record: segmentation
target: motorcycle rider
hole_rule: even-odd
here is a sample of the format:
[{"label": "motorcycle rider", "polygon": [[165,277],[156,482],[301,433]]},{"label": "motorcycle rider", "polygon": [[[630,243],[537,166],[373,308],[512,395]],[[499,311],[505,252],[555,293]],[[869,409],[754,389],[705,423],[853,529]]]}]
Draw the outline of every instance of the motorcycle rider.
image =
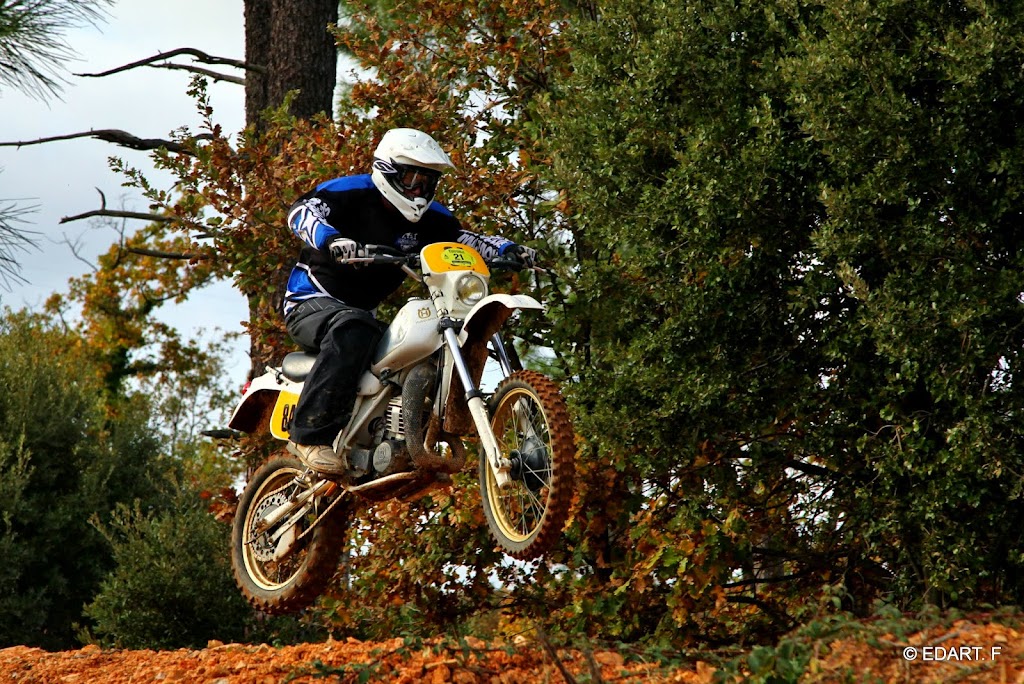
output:
[{"label": "motorcycle rider", "polygon": [[332,442],[348,421],[355,401],[359,378],[370,365],[372,355],[382,335],[382,328],[373,315],[376,307],[402,284],[405,274],[398,265],[341,264],[340,260],[368,256],[368,244],[407,254],[418,253],[425,245],[441,241],[460,242],[477,250],[487,260],[498,256],[518,260],[525,268],[534,265],[536,251],[501,237],[479,235],[465,230],[451,211],[432,199],[443,171],[455,168],[447,154],[431,136],[415,129],[398,128],[387,131],[375,149],[371,173],[328,180],[300,197],[289,210],[286,223],[305,244],[288,281],[284,307],[286,327],[292,339],[317,358],[305,382],[290,426],[290,440],[303,464],[324,475],[341,475],[349,468],[343,454],[335,453]]}]

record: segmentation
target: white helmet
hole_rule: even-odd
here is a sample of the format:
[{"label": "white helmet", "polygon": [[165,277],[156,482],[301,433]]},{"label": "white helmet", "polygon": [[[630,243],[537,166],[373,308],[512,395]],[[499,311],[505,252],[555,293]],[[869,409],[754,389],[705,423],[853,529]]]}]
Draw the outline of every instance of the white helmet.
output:
[{"label": "white helmet", "polygon": [[378,190],[411,222],[418,222],[431,203],[441,172],[454,167],[449,157],[430,135],[414,129],[400,128],[390,130],[383,136],[375,151],[371,177]]}]

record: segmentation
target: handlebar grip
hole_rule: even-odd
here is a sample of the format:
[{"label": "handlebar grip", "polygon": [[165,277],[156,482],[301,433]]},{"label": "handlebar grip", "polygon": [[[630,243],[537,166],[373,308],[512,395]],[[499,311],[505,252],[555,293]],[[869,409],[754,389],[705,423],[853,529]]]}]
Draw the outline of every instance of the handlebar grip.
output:
[{"label": "handlebar grip", "polygon": [[409,260],[408,256],[391,255],[383,254],[375,254],[370,257],[371,263],[378,264],[392,264],[405,263]]},{"label": "handlebar grip", "polygon": [[377,257],[377,256],[396,257],[406,258],[408,255],[393,247],[385,245],[366,244],[364,248],[368,256]]}]

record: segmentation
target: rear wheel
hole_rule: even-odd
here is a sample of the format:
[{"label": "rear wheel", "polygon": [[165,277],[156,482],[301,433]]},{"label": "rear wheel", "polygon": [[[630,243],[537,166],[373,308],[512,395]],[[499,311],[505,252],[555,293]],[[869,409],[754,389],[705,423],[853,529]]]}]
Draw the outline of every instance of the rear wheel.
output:
[{"label": "rear wheel", "polygon": [[[326,587],[335,572],[343,546],[347,520],[346,501],[331,507],[344,492],[330,484],[329,494],[318,497],[304,508],[289,513],[273,524],[267,524],[267,518],[310,488],[297,479],[306,469],[295,457],[281,455],[270,459],[254,473],[240,498],[232,529],[232,563],[235,580],[247,600],[257,609],[274,614],[295,612],[311,605]],[[314,521],[326,512],[324,518],[313,527]],[[298,520],[289,528],[290,520],[297,516]]]},{"label": "rear wheel", "polygon": [[516,371],[499,385],[490,403],[491,426],[503,456],[512,461],[511,486],[504,490],[499,488],[484,455],[480,457],[479,474],[485,515],[492,535],[507,554],[522,560],[535,558],[549,551],[558,540],[568,517],[574,485],[574,434],[565,404],[557,384],[542,374],[531,371]]}]

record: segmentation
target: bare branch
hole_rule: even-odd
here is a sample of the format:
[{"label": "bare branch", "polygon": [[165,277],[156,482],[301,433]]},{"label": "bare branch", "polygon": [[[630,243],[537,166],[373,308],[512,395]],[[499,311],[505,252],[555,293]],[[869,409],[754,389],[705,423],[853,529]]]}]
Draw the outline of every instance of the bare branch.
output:
[{"label": "bare branch", "polygon": [[[192,151],[185,145],[176,141],[157,139],[143,139],[121,130],[115,129],[101,129],[25,141],[5,142],[0,142],[0,147],[20,147],[50,142],[88,137],[92,137],[136,150],[153,150],[165,148],[170,152],[192,155]],[[213,138],[211,134],[199,134],[190,140],[209,140]]]},{"label": "bare branch", "polygon": [[160,68],[174,70],[183,70],[192,73],[207,76],[216,81],[224,81],[244,86],[246,82],[244,78],[223,74],[199,67],[187,65],[171,64],[162,64],[160,65],[150,65],[154,68]]},{"label": "bare branch", "polygon": [[577,684],[577,680],[569,673],[562,661],[558,655],[556,650],[548,638],[544,629],[539,623],[535,622],[534,627],[535,633],[542,646],[551,658],[562,676],[563,680],[566,684]]},{"label": "bare branch", "polygon": [[132,254],[157,258],[184,260],[208,260],[212,257],[208,255],[196,253],[181,253],[167,252],[142,248],[126,247],[123,250]]},{"label": "bare branch", "polygon": [[73,240],[65,233],[63,236],[63,242],[70,250],[75,259],[83,263],[94,273],[98,272],[99,270],[95,263],[85,258],[80,252],[82,240],[81,236],[80,236]]},{"label": "bare branch", "polygon": [[783,626],[787,630],[792,629],[794,625],[792,618],[782,610],[768,602],[755,597],[741,596],[727,596],[727,602],[734,603],[752,605],[759,608],[775,622],[775,624]]},{"label": "bare branch", "polygon": [[198,61],[205,64],[230,66],[246,70],[266,73],[265,67],[231,59],[212,56],[202,51],[191,48],[179,48],[171,51],[159,53],[154,56],[99,73],[83,73],[74,75],[84,77],[102,77],[144,66],[150,65],[154,62],[182,55],[191,55]]},{"label": "bare branch", "polygon": [[785,462],[786,467],[799,471],[805,474],[820,477],[826,479],[835,479],[841,474],[826,467],[820,466],[796,459],[792,459]]},{"label": "bare branch", "polygon": [[[119,228],[115,228],[119,236],[117,243],[118,248],[116,260],[113,267],[117,268],[122,262],[124,255],[129,254],[164,259],[197,261],[212,259],[211,255],[207,254],[188,252],[171,252],[140,247],[131,247],[126,244],[126,225],[123,220]],[[171,217],[154,215],[135,212],[111,210],[106,209],[106,197],[100,189],[96,188],[101,198],[101,208],[76,217],[64,218],[61,223],[91,216],[97,216],[121,218],[140,218],[151,221],[172,221]],[[80,237],[75,240],[70,239],[65,233],[63,242],[69,247],[76,258],[90,267],[95,273],[100,269],[94,264],[86,259],[79,253]],[[177,298],[182,293],[176,293],[160,298],[145,294],[147,301],[157,305],[165,301]]]},{"label": "bare branch", "polygon": [[101,199],[101,205],[100,209],[69,217],[64,217],[58,222],[62,224],[82,219],[96,217],[130,218],[139,219],[154,222],[169,222],[173,220],[172,217],[147,213],[135,212],[120,210],[108,210],[106,207],[106,197],[102,190],[95,188],[99,194]]},{"label": "bare branch", "polygon": [[804,578],[811,574],[809,570],[804,572],[785,575],[777,577],[759,577],[727,583],[720,585],[724,589],[729,589],[750,586],[784,583]]},{"label": "bare branch", "polygon": [[154,222],[170,222],[175,219],[169,216],[138,212],[100,209],[87,212],[74,216],[62,217],[59,222],[61,224],[94,217],[106,217],[136,219]]}]

